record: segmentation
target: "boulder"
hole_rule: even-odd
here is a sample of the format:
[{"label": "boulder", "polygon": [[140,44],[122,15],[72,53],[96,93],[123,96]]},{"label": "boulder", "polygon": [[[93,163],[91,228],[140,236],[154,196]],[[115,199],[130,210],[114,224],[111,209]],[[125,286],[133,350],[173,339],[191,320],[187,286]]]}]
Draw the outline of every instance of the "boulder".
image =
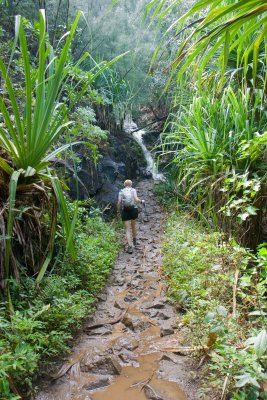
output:
[{"label": "boulder", "polygon": [[89,391],[94,390],[108,386],[110,383],[110,382],[109,378],[100,378],[100,379],[90,383],[83,386],[83,389],[85,389]]},{"label": "boulder", "polygon": [[135,338],[121,337],[117,342],[115,348],[115,349],[119,351],[123,348],[124,348],[130,351],[133,351],[138,348],[139,344],[138,340],[134,339]]},{"label": "boulder", "polygon": [[164,400],[161,396],[157,394],[155,390],[149,385],[148,384],[144,386],[144,391],[145,395],[148,400]]},{"label": "boulder", "polygon": [[88,359],[84,360],[81,366],[81,371],[84,372],[88,372],[99,375],[120,375],[122,367],[120,365],[118,357],[113,355],[107,355],[109,354],[105,355],[96,355],[92,357],[88,357]]},{"label": "boulder", "polygon": [[95,196],[96,202],[102,206],[106,206],[110,205],[111,207],[115,209],[118,199],[118,194],[120,189],[115,185],[109,182],[105,182]]},{"label": "boulder", "polygon": [[107,157],[103,157],[99,164],[99,168],[101,175],[105,177],[108,182],[114,183],[117,181],[123,181],[125,177],[125,164],[122,162],[117,162],[111,159],[110,157],[106,156]]},{"label": "boulder", "polygon": [[121,353],[119,355],[120,359],[126,364],[136,364],[137,362],[137,357],[130,351],[126,349],[122,349]]},{"label": "boulder", "polygon": [[128,312],[123,318],[122,323],[128,328],[135,332],[140,332],[150,327],[150,325],[149,321],[146,321],[139,318],[133,315],[129,315]]},{"label": "boulder", "polygon": [[174,333],[174,329],[171,327],[163,327],[162,326],[160,335],[161,337],[171,335]]}]

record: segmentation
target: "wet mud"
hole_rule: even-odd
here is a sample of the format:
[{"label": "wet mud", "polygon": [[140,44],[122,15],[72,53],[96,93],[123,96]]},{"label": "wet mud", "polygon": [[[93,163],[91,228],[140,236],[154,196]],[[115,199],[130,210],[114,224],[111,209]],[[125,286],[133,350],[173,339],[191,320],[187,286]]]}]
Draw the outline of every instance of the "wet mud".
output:
[{"label": "wet mud", "polygon": [[162,228],[164,217],[153,193],[152,182],[148,180],[138,184],[137,191],[139,197],[146,200],[146,212],[139,215],[137,234],[137,245],[133,254],[121,253],[104,290],[100,295],[97,309],[85,326],[83,332],[77,339],[71,354],[57,371],[46,381],[41,383],[42,389],[34,400],[197,400],[196,388],[190,377],[190,361],[185,357],[168,351],[168,349],[179,346],[179,336],[178,311],[166,300],[166,289],[161,269],[162,258],[161,249]]}]

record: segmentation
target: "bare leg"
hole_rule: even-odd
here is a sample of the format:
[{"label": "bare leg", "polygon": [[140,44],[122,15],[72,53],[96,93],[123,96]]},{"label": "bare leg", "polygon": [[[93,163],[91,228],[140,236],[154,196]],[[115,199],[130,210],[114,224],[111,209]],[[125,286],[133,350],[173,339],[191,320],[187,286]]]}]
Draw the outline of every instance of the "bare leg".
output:
[{"label": "bare leg", "polygon": [[133,244],[131,232],[131,222],[130,220],[128,221],[123,222],[125,223],[125,227],[126,233],[127,242],[129,246],[133,246]]},{"label": "bare leg", "polygon": [[133,238],[136,242],[136,220],[131,220],[132,235]]}]

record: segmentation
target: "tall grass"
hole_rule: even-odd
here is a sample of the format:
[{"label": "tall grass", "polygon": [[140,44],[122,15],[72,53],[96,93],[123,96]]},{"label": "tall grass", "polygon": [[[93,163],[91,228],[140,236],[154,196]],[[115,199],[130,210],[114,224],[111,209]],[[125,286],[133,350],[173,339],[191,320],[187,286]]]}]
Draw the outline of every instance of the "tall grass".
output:
[{"label": "tall grass", "polygon": [[163,156],[169,157],[177,181],[178,191],[186,200],[191,202],[199,211],[202,216],[212,217],[213,223],[217,223],[217,211],[222,207],[223,195],[220,191],[223,187],[228,175],[235,171],[235,174],[244,174],[249,169],[251,160],[242,156],[242,145],[252,140],[257,133],[257,128],[267,125],[266,117],[260,113],[263,99],[262,92],[258,92],[251,102],[251,89],[245,91],[239,90],[235,93],[230,85],[224,90],[223,95],[219,98],[206,92],[198,90],[197,95],[193,96],[191,104],[185,106],[181,105],[178,110],[171,118],[170,131],[163,136]]},{"label": "tall grass", "polygon": [[[179,15],[178,6],[179,1],[151,0],[146,8],[146,12],[168,25],[161,42],[174,49],[169,55],[169,80],[165,90],[171,91],[174,98],[173,112],[166,127],[168,133],[164,134],[164,154],[172,166],[172,172],[176,179],[179,194],[192,204],[202,218],[217,224],[221,218],[218,211],[227,207],[232,217],[239,217],[247,233],[242,232],[242,236],[253,236],[245,218],[253,216],[255,225],[261,226],[254,214],[256,209],[260,212],[264,196],[263,190],[266,170],[263,165],[266,142],[264,133],[267,128],[266,109],[266,18],[267,2],[262,0],[237,1],[197,0],[184,15]],[[246,187],[247,181],[254,181],[261,181],[262,188],[254,195],[253,189]],[[159,55],[159,47],[155,52],[152,62],[154,69]],[[180,94],[184,92],[188,94],[186,101]],[[178,77],[175,86],[174,76]],[[253,146],[253,152],[248,149]]]}]

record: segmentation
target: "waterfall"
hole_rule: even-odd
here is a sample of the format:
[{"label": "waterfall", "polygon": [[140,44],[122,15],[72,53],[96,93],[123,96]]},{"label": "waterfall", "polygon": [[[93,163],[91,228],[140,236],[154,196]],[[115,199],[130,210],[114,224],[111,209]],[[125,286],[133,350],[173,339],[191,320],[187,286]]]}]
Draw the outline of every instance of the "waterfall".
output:
[{"label": "waterfall", "polygon": [[151,173],[154,180],[157,181],[164,181],[166,180],[165,176],[157,171],[157,167],[155,162],[150,151],[149,151],[144,143],[143,139],[143,135],[146,134],[146,130],[141,129],[135,132],[132,132],[139,128],[135,124],[130,116],[126,116],[124,123],[124,130],[129,133],[132,133],[133,136],[136,141],[140,146],[142,150],[147,163],[147,167],[146,170],[150,173]]}]

